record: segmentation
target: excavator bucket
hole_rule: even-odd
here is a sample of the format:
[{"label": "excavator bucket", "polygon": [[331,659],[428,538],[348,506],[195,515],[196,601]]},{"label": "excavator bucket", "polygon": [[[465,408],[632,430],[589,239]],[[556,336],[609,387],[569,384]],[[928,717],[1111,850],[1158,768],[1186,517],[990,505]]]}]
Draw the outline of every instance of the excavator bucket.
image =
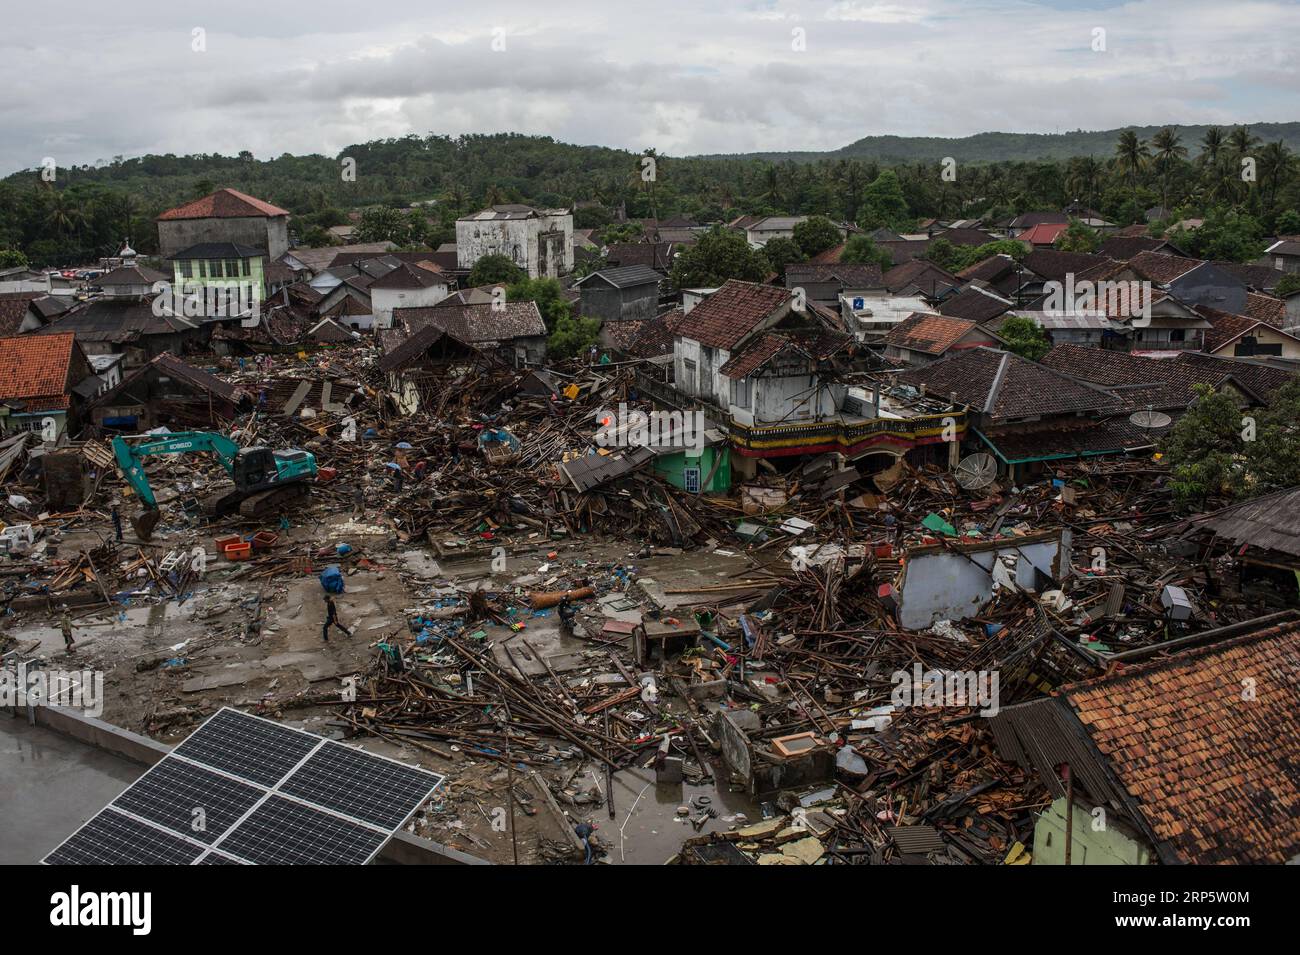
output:
[{"label": "excavator bucket", "polygon": [[156,509],[144,509],[131,518],[131,523],[139,541],[149,541],[155,528],[161,517],[161,512]]}]

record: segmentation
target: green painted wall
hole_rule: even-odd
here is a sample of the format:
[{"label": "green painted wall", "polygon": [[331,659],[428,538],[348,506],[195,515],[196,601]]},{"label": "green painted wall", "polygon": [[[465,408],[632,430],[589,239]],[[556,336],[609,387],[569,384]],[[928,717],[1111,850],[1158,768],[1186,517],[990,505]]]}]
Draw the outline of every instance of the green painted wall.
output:
[{"label": "green painted wall", "polygon": [[[239,275],[225,276],[227,260],[200,260],[174,261],[174,289],[189,290],[199,288],[237,288],[244,286],[250,290],[247,294],[261,301],[265,299],[265,286],[263,258],[259,256],[246,259],[237,259]],[[212,275],[214,263],[220,266],[220,275]],[[191,275],[185,276],[183,272],[185,266],[189,267]],[[249,275],[242,275],[246,263]]]},{"label": "green painted wall", "polygon": [[684,472],[687,468],[696,467],[700,469],[700,477],[701,483],[707,478],[715,460],[715,455],[721,455],[721,460],[710,482],[701,484],[700,493],[724,492],[731,487],[731,472],[730,449],[725,443],[709,447],[703,448],[698,458],[685,451],[659,457],[655,460],[654,467],[655,472],[670,482],[673,486],[684,489]]},{"label": "green painted wall", "polygon": [[[1153,862],[1150,848],[1125,827],[1116,825],[1113,812],[1107,811],[1105,828],[1099,831],[1095,830],[1091,807],[1081,804],[1076,798],[1073,815],[1071,865],[1145,865]],[[1033,865],[1065,865],[1065,798],[1057,798],[1040,816],[1034,828]]]}]

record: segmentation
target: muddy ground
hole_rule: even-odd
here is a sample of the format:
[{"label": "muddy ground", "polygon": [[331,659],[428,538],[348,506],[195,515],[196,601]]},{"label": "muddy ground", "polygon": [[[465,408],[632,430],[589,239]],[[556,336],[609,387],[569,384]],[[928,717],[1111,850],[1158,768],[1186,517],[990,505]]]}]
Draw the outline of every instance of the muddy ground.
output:
[{"label": "muddy ground", "polygon": [[[391,531],[335,516],[283,529],[279,550],[303,553],[346,542],[364,557],[346,573],[346,591],[336,599],[340,617],[352,635],[332,631],[323,641],[324,600],[316,574],[254,579],[251,565],[216,559],[211,530],[167,520],[155,531],[153,553],[204,543],[209,555],[206,571],[181,598],[127,597],[111,611],[71,608],[77,651],[66,656],[56,614],[22,612],[5,618],[4,631],[21,645],[34,643],[57,666],[93,667],[106,674],[102,719],[174,744],[221,705],[252,709],[323,735],[346,739],[330,701],[342,698],[350,677],[363,678],[381,640],[406,633],[408,610],[458,589],[542,588],[575,574],[597,579],[617,564],[634,567],[641,585],[668,609],[688,599],[665,591],[724,582],[751,567],[750,559],[726,551],[638,557],[626,543],[590,541],[566,544],[542,540],[511,549],[504,569],[484,561],[439,562],[428,545],[399,541]],[[715,761],[712,779],[656,786],[651,768],[626,769],[613,776],[614,818],[610,818],[603,767],[558,748],[552,766],[517,766],[509,799],[511,775],[502,764],[447,747],[422,748],[363,736],[352,740],[373,751],[421,765],[448,777],[433,804],[415,818],[418,834],[495,862],[543,863],[574,858],[573,823],[593,822],[607,863],[663,863],[690,836],[755,821],[761,812]],[[538,654],[559,674],[581,674],[610,669],[606,647],[560,636],[554,614],[528,619],[522,632],[484,626],[500,660],[512,659],[528,672],[544,672]],[[637,622],[641,612],[618,595],[584,607],[585,632],[598,633],[605,617]],[[65,533],[57,543],[63,554],[100,544],[102,531]],[[561,783],[559,800],[549,799],[544,780]],[[118,554],[124,560],[136,554],[129,541]]]}]

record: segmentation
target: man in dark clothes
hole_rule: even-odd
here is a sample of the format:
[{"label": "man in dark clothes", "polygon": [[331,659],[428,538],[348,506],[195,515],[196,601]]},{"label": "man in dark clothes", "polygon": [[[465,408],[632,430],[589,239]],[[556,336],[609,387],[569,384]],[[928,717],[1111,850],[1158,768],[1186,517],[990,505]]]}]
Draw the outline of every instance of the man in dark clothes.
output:
[{"label": "man in dark clothes", "polygon": [[123,529],[121,517],[118,505],[114,503],[111,509],[111,517],[115,533],[116,541],[120,542],[123,541]]},{"label": "man in dark clothes", "polygon": [[338,618],[337,608],[332,594],[325,594],[326,612],[325,620],[322,631],[322,640],[328,643],[328,633],[331,626],[335,627],[349,637],[353,634],[348,629],[342,625]]}]

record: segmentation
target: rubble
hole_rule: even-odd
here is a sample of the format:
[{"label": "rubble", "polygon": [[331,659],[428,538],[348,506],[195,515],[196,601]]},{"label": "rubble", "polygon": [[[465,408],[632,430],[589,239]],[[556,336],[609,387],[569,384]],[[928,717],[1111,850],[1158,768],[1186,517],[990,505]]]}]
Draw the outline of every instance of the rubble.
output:
[{"label": "rubble", "polygon": [[[225,476],[214,461],[187,454],[148,462],[162,517],[150,542],[114,526],[135,506],[107,448],[112,432],[96,427],[55,449],[28,438],[2,443],[4,652],[28,660],[92,662],[109,673],[108,719],[170,741],[227,702],[391,749],[449,774],[448,791],[412,824],[417,833],[499,861],[581,862],[586,848],[573,827],[602,822],[588,837],[599,860],[699,864],[1022,864],[1030,859],[1035,814],[1052,799],[1039,780],[998,754],[986,714],[1113,671],[1116,656],[1258,617],[1259,594],[1248,596],[1222,565],[1171,512],[1163,465],[1144,456],[1058,460],[1034,477],[967,490],[948,469],[898,458],[881,470],[825,453],[784,469],[765,466],[727,492],[692,493],[669,482],[648,452],[617,467],[592,467],[617,455],[594,439],[606,408],[652,408],[632,366],[567,363],[530,373],[490,360],[421,366],[415,378],[386,373],[379,350],[362,345],[306,355],[184,358],[243,398],[222,430],[241,447],[297,448],[314,454],[319,469],[309,498],[270,519],[208,518],[200,503]],[[340,614],[351,641],[320,643],[320,572],[336,564],[341,578]],[[997,674],[996,698],[963,696],[954,674]],[[580,610],[571,634],[558,624],[563,595]],[[53,622],[66,612],[74,626],[70,653]],[[195,424],[193,404],[157,434]]]}]

